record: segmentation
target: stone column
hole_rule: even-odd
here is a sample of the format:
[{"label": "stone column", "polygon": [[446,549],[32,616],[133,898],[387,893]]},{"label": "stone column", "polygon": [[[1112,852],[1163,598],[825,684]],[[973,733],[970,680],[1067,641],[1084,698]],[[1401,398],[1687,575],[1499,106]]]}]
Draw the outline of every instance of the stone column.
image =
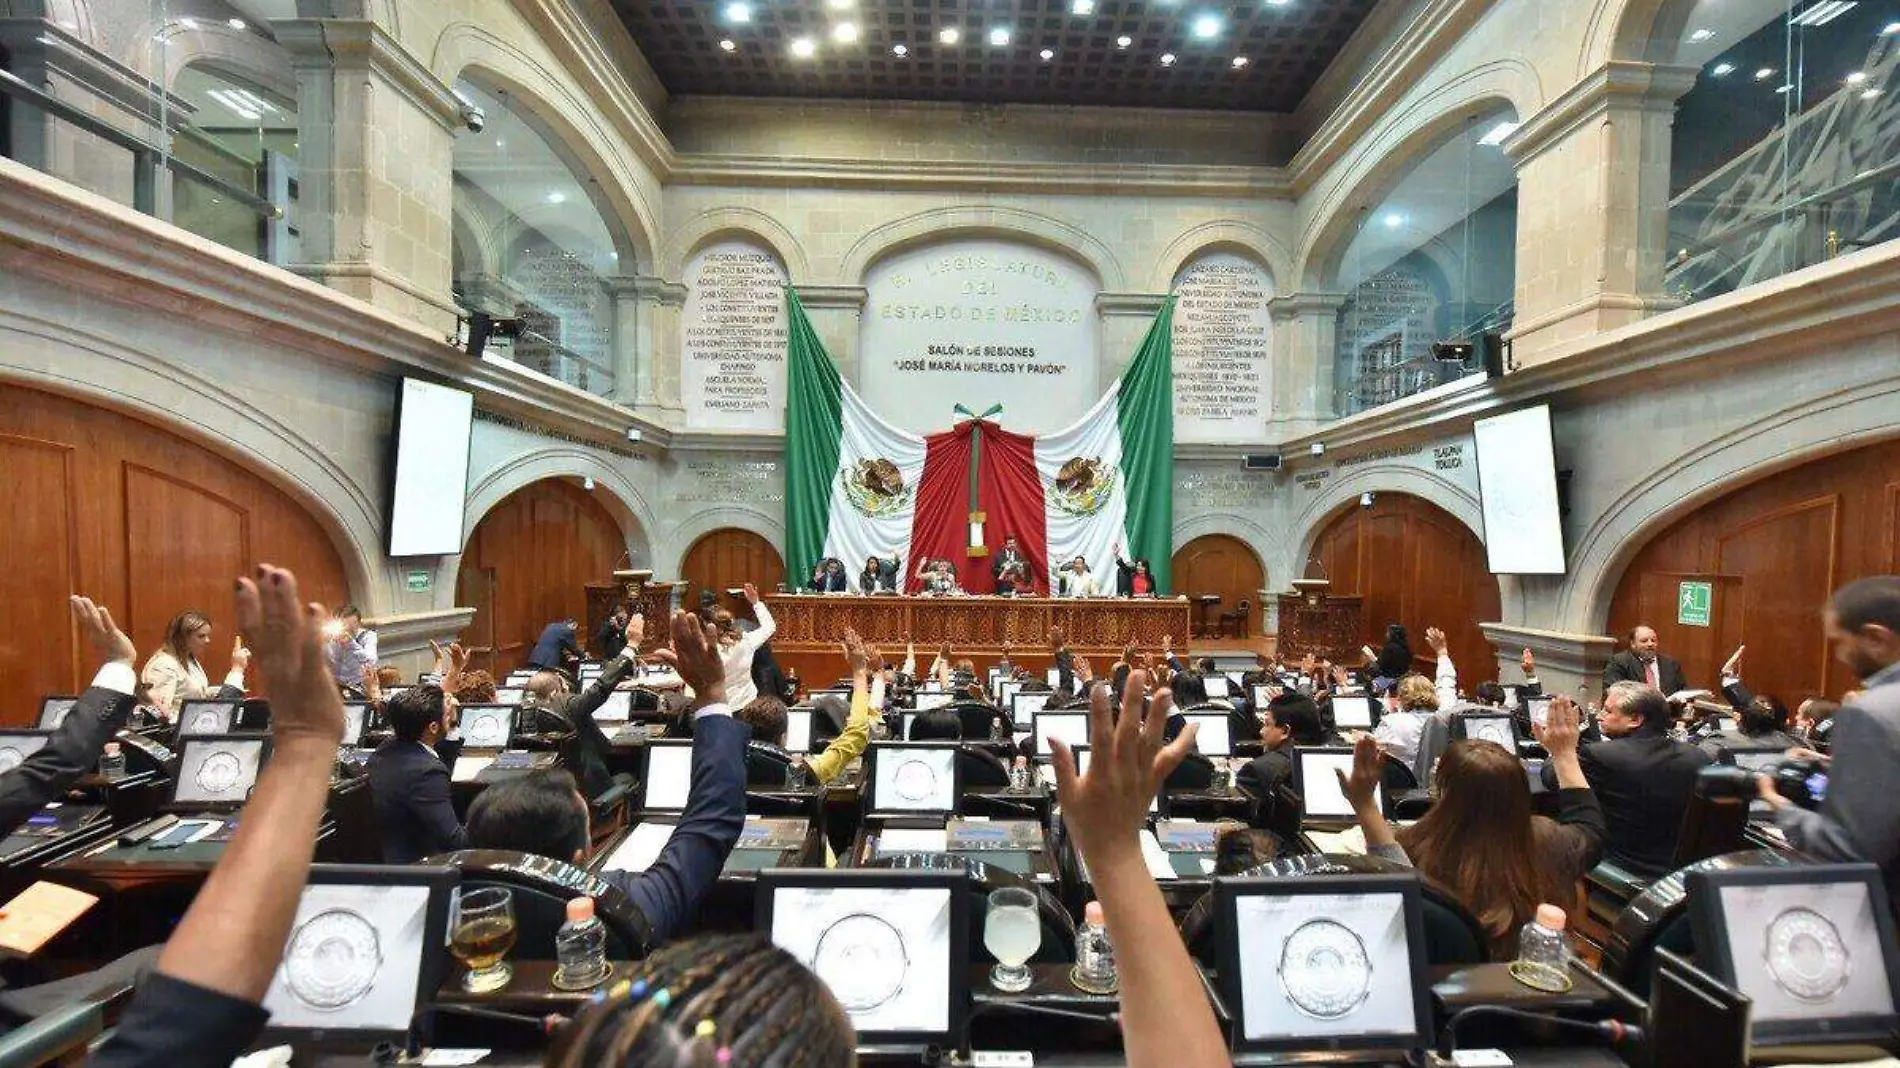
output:
[{"label": "stone column", "polygon": [[1523,124],[1502,146],[1519,171],[1515,319],[1509,337],[1517,364],[1535,364],[1560,353],[1566,345],[1676,306],[1664,291],[1671,136],[1676,99],[1694,85],[1697,69],[1614,60]]},{"label": "stone column", "polygon": [[861,388],[859,341],[863,312],[868,303],[868,289],[862,286],[795,285],[795,289],[813,327],[839,368],[841,376],[855,388]]},{"label": "stone column", "polygon": [[683,411],[681,397],[681,312],[687,296],[686,286],[654,276],[624,276],[607,280],[615,313],[614,352],[615,385],[614,400],[671,427]]},{"label": "stone column", "polygon": [[1602,696],[1601,676],[1603,667],[1615,650],[1616,640],[1608,636],[1560,632],[1490,622],[1479,624],[1484,636],[1496,646],[1500,680],[1517,681],[1521,679],[1519,664],[1523,650],[1527,648],[1533,652],[1544,693],[1582,695],[1580,699],[1600,703]]},{"label": "stone column", "polygon": [[1273,396],[1268,438],[1283,440],[1310,432],[1336,417],[1335,399],[1336,333],[1339,313],[1347,299],[1343,293],[1292,293],[1272,298],[1267,304],[1273,323]]},{"label": "stone column", "polygon": [[452,297],[451,227],[453,139],[462,122],[459,99],[420,62],[372,21],[302,18],[272,24],[279,42],[292,53],[298,80],[303,261],[291,269],[444,334],[452,333],[457,313]]}]

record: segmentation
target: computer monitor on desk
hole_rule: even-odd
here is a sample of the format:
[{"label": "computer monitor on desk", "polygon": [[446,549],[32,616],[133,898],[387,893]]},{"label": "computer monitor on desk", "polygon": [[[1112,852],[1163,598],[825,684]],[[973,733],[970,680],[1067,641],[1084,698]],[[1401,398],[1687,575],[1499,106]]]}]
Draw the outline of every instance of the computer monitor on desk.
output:
[{"label": "computer monitor on desk", "polygon": [[872,818],[898,816],[950,816],[956,813],[962,791],[961,769],[957,759],[959,746],[955,743],[889,743],[871,744],[865,756],[866,812]]},{"label": "computer monitor on desk", "polygon": [[607,695],[605,701],[595,710],[593,718],[600,723],[624,723],[631,719],[633,694],[632,690],[614,690]]},{"label": "computer monitor on desk", "polygon": [[10,730],[0,731],[0,775],[20,766],[28,757],[42,749],[49,743],[54,731],[50,730]]},{"label": "computer monitor on desk", "polygon": [[38,728],[44,730],[54,730],[61,726],[65,718],[77,704],[78,696],[57,695],[43,697],[37,724]]},{"label": "computer monitor on desk", "polygon": [[787,708],[786,736],[784,748],[789,752],[795,754],[807,754],[811,753],[813,714],[815,710],[808,706]]},{"label": "computer monitor on desk", "polygon": [[1210,757],[1228,757],[1232,755],[1232,741],[1229,714],[1224,712],[1189,712],[1183,714],[1186,723],[1198,726],[1195,742],[1196,748],[1202,755]]},{"label": "computer monitor on desk", "polygon": [[1072,748],[1089,744],[1090,716],[1089,711],[1050,711],[1046,710],[1037,713],[1034,719],[1035,752],[1039,760],[1047,760],[1054,752],[1048,741],[1052,738],[1060,738]]},{"label": "computer monitor on desk", "polygon": [[653,739],[644,748],[639,779],[642,787],[641,811],[649,813],[678,813],[686,808],[691,785],[693,752],[693,742],[689,739]]},{"label": "computer monitor on desk", "polygon": [[[1303,822],[1325,826],[1338,826],[1352,823],[1355,818],[1352,807],[1339,783],[1337,773],[1342,771],[1350,775],[1353,759],[1353,748],[1346,746],[1317,746],[1313,747],[1296,747],[1293,769],[1293,787],[1303,800]],[[1382,788],[1376,796],[1382,806]]]},{"label": "computer monitor on desk", "polygon": [[1336,691],[1330,700],[1335,728],[1372,730],[1377,724],[1379,706],[1377,699],[1353,688]]},{"label": "computer monitor on desk", "polygon": [[506,748],[515,731],[518,706],[509,704],[492,703],[464,705],[461,709],[459,720],[461,739],[466,747],[488,749]]},{"label": "computer monitor on desk", "polygon": [[964,872],[770,869],[759,874],[757,929],[812,970],[830,989],[857,1032],[860,1053],[905,1052],[952,1048],[961,1038],[970,999],[969,966],[970,897]]},{"label": "computer monitor on desk", "polygon": [[178,768],[165,809],[169,811],[236,811],[246,801],[268,756],[270,738],[254,735],[187,736],[181,743]]},{"label": "computer monitor on desk", "polygon": [[1230,1046],[1237,1064],[1268,1063],[1291,1054],[1319,1052],[1381,1052],[1410,1056],[1431,1042],[1431,995],[1426,980],[1421,885],[1416,875],[1367,874],[1312,878],[1219,878],[1213,884],[1220,993],[1231,1015]]},{"label": "computer monitor on desk", "polygon": [[372,717],[372,709],[368,702],[358,701],[344,701],[345,727],[340,747],[346,749],[354,749],[361,745],[363,736]]},{"label": "computer monitor on desk", "polygon": [[1036,716],[1042,711],[1054,694],[1048,691],[1037,692],[1014,692],[1007,700],[1011,713],[1012,723],[1016,728],[1032,729]]},{"label": "computer monitor on desk", "polygon": [[236,728],[242,702],[235,700],[194,700],[183,701],[178,721],[178,733],[180,738],[199,735],[217,735],[230,733]]},{"label": "computer monitor on desk", "polygon": [[1514,755],[1517,751],[1518,738],[1514,717],[1508,712],[1464,712],[1454,716],[1451,725],[1451,734],[1454,739],[1492,741]]},{"label": "computer monitor on desk", "polygon": [[1896,953],[1894,922],[1879,869],[1870,864],[1837,864],[1693,872],[1687,882],[1698,965],[1752,1001],[1751,1042],[1756,1046],[1864,1043],[1892,1049],[1900,1035],[1900,954]]}]

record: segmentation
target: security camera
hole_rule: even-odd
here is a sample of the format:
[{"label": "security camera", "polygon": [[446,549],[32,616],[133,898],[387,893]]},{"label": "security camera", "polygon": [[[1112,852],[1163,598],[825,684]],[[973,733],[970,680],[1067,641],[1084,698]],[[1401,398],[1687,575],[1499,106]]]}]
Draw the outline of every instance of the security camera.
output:
[{"label": "security camera", "polygon": [[471,132],[480,133],[485,129],[486,123],[485,111],[481,107],[470,104],[464,104],[460,110],[460,115],[464,124]]},{"label": "security camera", "polygon": [[627,440],[631,443],[641,443],[644,439],[644,435],[640,428],[636,427],[632,427],[627,430],[626,434]]},{"label": "security camera", "polygon": [[1325,446],[1323,442],[1312,442],[1309,448],[1310,455],[1317,457],[1323,455],[1325,451]]},{"label": "security camera", "polygon": [[1372,507],[1376,496],[1371,492],[1365,492],[1361,494],[1359,501],[1361,507],[1368,508]]}]

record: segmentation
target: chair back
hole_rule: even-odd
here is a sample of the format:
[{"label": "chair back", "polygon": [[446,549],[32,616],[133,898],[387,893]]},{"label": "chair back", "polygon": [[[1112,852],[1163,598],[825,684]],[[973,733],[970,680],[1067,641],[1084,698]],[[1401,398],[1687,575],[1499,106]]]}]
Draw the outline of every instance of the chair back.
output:
[{"label": "chair back", "polygon": [[1743,847],[1749,812],[1749,799],[1736,797],[1709,797],[1698,789],[1692,793],[1685,808],[1672,863],[1673,868],[1679,869],[1704,859],[1737,851]]},{"label": "chair back", "polygon": [[750,786],[781,788],[787,785],[793,756],[784,749],[766,742],[748,741],[745,749],[746,783]]},{"label": "chair back", "polygon": [[1655,965],[1655,950],[1662,948],[1686,957],[1694,954],[1694,944],[1688,912],[1687,878],[1693,873],[1751,867],[1783,867],[1799,863],[1788,854],[1772,850],[1746,850],[1698,860],[1654,881],[1636,895],[1618,915],[1602,950],[1602,973],[1644,999],[1650,993]]},{"label": "chair back", "polygon": [[365,774],[339,780],[331,789],[327,814],[334,827],[333,833],[319,843],[318,849],[325,863],[376,864],[382,863],[380,829],[376,820],[369,777]]},{"label": "chair back", "polygon": [[89,1044],[101,1034],[104,1028],[104,1007],[96,1002],[82,1001],[62,1006],[32,1019],[0,1035],[0,1065],[81,1065],[86,1064]]},{"label": "chair back", "polygon": [[1436,715],[1427,715],[1420,739],[1419,747],[1412,766],[1416,787],[1427,788],[1431,787],[1435,766],[1451,742],[1451,731],[1449,723]]},{"label": "chair back", "polygon": [[977,790],[1007,787],[1009,783],[1009,766],[983,743],[966,742],[959,746],[956,758],[965,790]]},{"label": "chair back", "polygon": [[1169,775],[1163,786],[1164,791],[1203,791],[1212,787],[1216,777],[1216,770],[1211,760],[1197,752],[1190,752]]},{"label": "chair back", "polygon": [[866,866],[874,868],[939,871],[960,869],[967,873],[971,912],[970,935],[972,944],[967,948],[968,958],[973,964],[996,963],[996,958],[982,942],[988,896],[998,889],[1017,888],[1027,890],[1036,897],[1042,929],[1041,943],[1030,963],[1071,963],[1074,959],[1076,925],[1069,913],[1049,891],[1019,874],[968,857],[934,853],[897,853],[876,858]]},{"label": "chair back", "polygon": [[487,887],[506,887],[512,891],[517,928],[514,958],[528,960],[555,960],[554,935],[566,920],[566,902],[574,897],[587,896],[594,898],[596,915],[607,929],[607,956],[613,960],[638,960],[650,952],[654,941],[648,919],[618,887],[575,865],[538,855],[504,850],[460,850],[424,859],[424,864],[454,867],[461,873],[461,887],[465,891]]},{"label": "chair back", "polygon": [[965,741],[980,741],[992,738],[998,717],[1002,714],[998,709],[981,702],[964,700],[953,703],[951,707],[958,717],[962,736]]}]

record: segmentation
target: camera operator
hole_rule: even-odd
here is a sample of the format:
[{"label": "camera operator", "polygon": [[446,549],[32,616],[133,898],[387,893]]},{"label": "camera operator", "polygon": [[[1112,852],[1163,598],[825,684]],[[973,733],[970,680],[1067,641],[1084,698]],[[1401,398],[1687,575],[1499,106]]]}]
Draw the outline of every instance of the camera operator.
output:
[{"label": "camera operator", "polygon": [[1824,615],[1825,632],[1837,659],[1865,682],[1866,690],[1837,714],[1831,749],[1840,766],[1831,768],[1826,796],[1817,812],[1806,811],[1783,796],[1770,775],[1758,778],[1759,796],[1773,807],[1777,824],[1795,848],[1827,861],[1870,861],[1882,868],[1891,899],[1900,886],[1900,803],[1888,778],[1900,763],[1900,576],[1878,576],[1858,580],[1836,592]]}]

